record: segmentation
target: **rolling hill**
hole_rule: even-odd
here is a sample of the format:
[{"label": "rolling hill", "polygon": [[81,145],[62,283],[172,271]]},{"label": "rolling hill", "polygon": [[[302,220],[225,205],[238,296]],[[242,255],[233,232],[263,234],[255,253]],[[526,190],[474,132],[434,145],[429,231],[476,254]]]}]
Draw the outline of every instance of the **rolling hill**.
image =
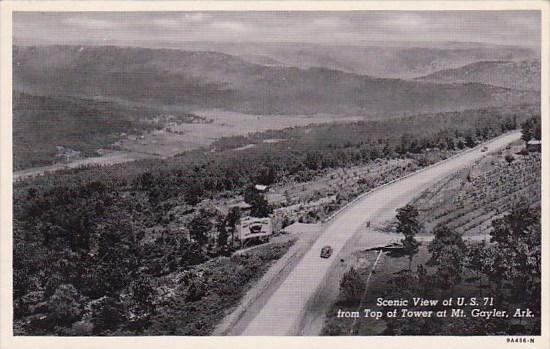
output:
[{"label": "rolling hill", "polygon": [[488,84],[496,86],[520,90],[529,90],[540,91],[540,86],[541,68],[540,61],[535,60],[517,61],[486,61],[469,64],[459,68],[442,70],[428,75],[417,78],[417,80],[437,82],[458,83],[472,82]]},{"label": "rolling hill", "polygon": [[378,78],[319,67],[303,68],[254,64],[235,56],[218,52],[136,48],[105,46],[47,46],[43,47],[14,47],[14,89],[37,95],[56,95],[105,100],[119,100],[152,105],[178,105],[190,110],[215,108],[254,114],[326,114],[351,115],[412,114],[422,112],[448,111],[484,107],[538,102],[538,94],[527,91],[519,91],[477,83],[453,84]]},{"label": "rolling hill", "polygon": [[[134,134],[140,134],[163,126],[162,122],[153,122],[152,118],[159,115],[163,115],[164,111],[138,106],[124,105],[117,103],[70,97],[61,97],[35,96],[24,93],[14,92],[13,97],[13,144],[14,170],[31,167],[49,165],[57,160],[58,146],[80,152],[83,157],[93,155],[97,156],[96,150],[109,146],[120,139],[120,134],[128,132]],[[189,114],[172,112],[173,117],[180,122],[193,122],[197,117]]]},{"label": "rolling hill", "polygon": [[192,42],[190,43],[158,43],[154,45],[169,47],[191,51],[212,51],[225,53],[238,56],[252,63],[298,67],[302,68],[321,67],[357,74],[388,78],[396,78],[407,79],[429,74],[440,70],[460,67],[472,63],[480,61],[513,60],[525,60],[538,58],[538,54],[535,50],[521,47],[492,45],[480,43],[468,43],[446,42],[438,43],[372,42],[360,43],[356,46],[346,45],[323,45],[307,43],[234,43]]}]

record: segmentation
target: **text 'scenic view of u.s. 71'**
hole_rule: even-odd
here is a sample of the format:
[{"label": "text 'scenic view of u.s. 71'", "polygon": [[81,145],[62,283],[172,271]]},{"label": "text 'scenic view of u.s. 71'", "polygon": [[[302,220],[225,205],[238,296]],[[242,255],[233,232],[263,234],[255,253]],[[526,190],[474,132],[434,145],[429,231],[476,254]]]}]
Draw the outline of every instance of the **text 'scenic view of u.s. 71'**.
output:
[{"label": "text 'scenic view of u.s. 71'", "polygon": [[13,12],[13,91],[13,336],[460,336],[540,336],[541,321],[541,11],[363,11]]}]

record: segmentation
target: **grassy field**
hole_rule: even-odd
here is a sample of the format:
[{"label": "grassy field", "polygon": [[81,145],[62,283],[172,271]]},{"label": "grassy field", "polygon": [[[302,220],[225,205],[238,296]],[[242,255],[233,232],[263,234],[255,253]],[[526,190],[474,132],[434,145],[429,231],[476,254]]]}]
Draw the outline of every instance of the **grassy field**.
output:
[{"label": "grassy field", "polygon": [[208,146],[223,137],[246,136],[250,133],[261,132],[271,130],[279,130],[293,127],[336,122],[355,121],[363,119],[362,117],[342,117],[326,115],[305,116],[301,115],[256,115],[218,110],[197,110],[192,113],[209,122],[182,123],[168,126],[161,129],[146,133],[140,138],[124,139],[121,143],[121,148],[129,151],[153,154],[161,156],[173,156],[179,153]]},{"label": "grassy field", "polygon": [[[485,234],[490,227],[491,220],[514,207],[518,200],[525,198],[533,205],[540,205],[541,197],[541,158],[540,153],[518,154],[523,148],[523,144],[517,144],[509,149],[494,153],[478,162],[469,168],[441,181],[421,194],[413,203],[419,210],[421,220],[429,231],[439,224],[444,224],[456,230],[465,236]],[[509,163],[505,160],[508,154],[512,155],[514,160]]]}]

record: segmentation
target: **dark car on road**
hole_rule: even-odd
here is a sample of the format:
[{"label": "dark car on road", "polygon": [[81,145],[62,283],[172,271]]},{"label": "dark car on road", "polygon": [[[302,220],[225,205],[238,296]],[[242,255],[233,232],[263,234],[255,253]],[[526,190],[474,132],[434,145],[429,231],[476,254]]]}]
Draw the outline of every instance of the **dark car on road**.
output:
[{"label": "dark car on road", "polygon": [[320,257],[323,258],[329,258],[332,254],[333,250],[331,246],[326,246],[321,249]]}]

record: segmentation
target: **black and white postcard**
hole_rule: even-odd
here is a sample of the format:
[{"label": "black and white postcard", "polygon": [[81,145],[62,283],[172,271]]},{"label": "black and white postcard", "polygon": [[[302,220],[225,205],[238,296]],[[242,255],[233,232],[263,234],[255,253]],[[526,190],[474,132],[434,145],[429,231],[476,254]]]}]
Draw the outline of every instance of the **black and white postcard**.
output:
[{"label": "black and white postcard", "polygon": [[548,81],[549,3],[544,1],[458,2],[371,1],[355,2],[206,2],[9,2],[2,2],[1,186],[1,348],[118,348],[259,346],[350,347],[547,348],[550,343],[548,295],[548,169]]}]

